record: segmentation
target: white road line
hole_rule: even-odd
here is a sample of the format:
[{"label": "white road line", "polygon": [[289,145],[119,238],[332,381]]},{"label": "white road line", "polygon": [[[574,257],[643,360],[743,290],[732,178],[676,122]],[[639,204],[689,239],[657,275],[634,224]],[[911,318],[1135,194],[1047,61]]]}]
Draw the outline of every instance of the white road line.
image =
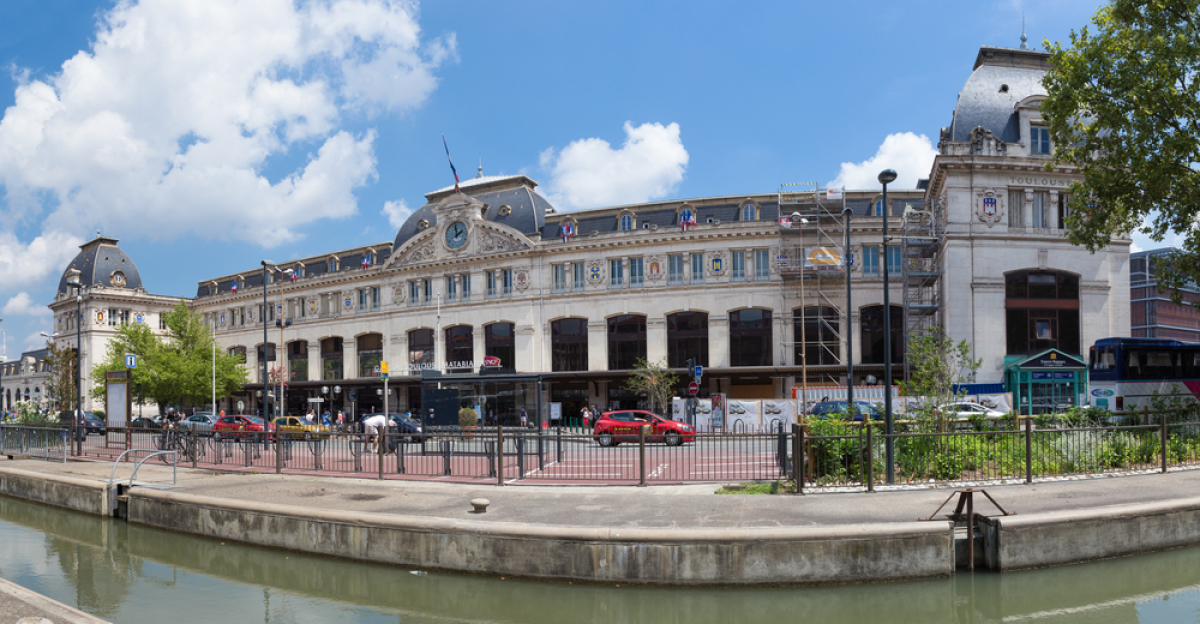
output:
[{"label": "white road line", "polygon": [[546,465],[542,468],[534,469],[527,472],[523,475],[527,477],[531,474],[538,472],[555,464],[559,462],[556,461]]},{"label": "white road line", "polygon": [[669,464],[665,463],[659,465],[657,469],[656,469],[651,473],[647,475],[647,478],[654,478],[661,474],[662,472]]}]

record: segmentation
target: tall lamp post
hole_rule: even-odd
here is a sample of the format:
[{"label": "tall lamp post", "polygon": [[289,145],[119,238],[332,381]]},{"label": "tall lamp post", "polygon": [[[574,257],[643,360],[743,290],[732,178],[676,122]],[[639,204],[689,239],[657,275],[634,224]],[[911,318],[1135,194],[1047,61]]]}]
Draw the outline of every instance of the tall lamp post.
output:
[{"label": "tall lamp post", "polygon": [[894,458],[894,428],[891,397],[892,381],[891,322],[889,295],[889,281],[890,267],[888,261],[891,255],[888,246],[889,235],[888,230],[890,212],[887,196],[887,185],[897,179],[897,172],[892,169],[886,169],[877,176],[883,188],[883,203],[882,234],[885,257],[883,276],[884,358],[885,423],[887,436],[886,441],[887,481],[889,485],[894,484],[895,475]]},{"label": "tall lamp post", "polygon": [[262,365],[262,384],[264,392],[262,394],[261,415],[265,420],[269,420],[270,416],[267,405],[268,383],[269,378],[268,369],[268,325],[266,321],[266,315],[268,308],[267,290],[268,274],[268,266],[274,266],[274,263],[268,260],[261,261],[263,272],[263,309],[260,315],[263,326],[263,342],[261,355]]},{"label": "tall lamp post", "polygon": [[848,206],[842,212],[845,222],[845,240],[843,254],[843,261],[845,269],[846,307],[846,334],[847,388],[847,409],[852,414],[852,410],[856,409],[854,401],[854,377],[852,315],[851,272],[850,242],[852,211]]},{"label": "tall lamp post", "polygon": [[76,290],[77,313],[76,324],[77,331],[76,354],[76,365],[77,408],[72,423],[72,436],[76,443],[75,456],[82,455],[82,441],[78,435],[76,430],[83,416],[82,403],[81,374],[82,363],[81,359],[82,355],[81,333],[82,321],[81,307],[82,303],[82,283],[75,281],[71,281],[66,284]]}]

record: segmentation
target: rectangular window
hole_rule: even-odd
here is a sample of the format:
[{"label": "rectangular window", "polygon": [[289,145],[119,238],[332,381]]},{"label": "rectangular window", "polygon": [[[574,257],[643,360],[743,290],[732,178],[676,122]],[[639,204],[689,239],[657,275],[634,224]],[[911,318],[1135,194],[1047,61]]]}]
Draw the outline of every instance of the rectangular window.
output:
[{"label": "rectangular window", "polygon": [[427,305],[432,302],[432,280],[426,278],[423,282],[423,290],[424,292],[423,303]]},{"label": "rectangular window", "polygon": [[1030,131],[1031,142],[1030,149],[1030,153],[1036,155],[1048,155],[1051,153],[1050,146],[1050,140],[1048,128],[1037,126],[1031,126]]},{"label": "rectangular window", "polygon": [[1024,227],[1023,220],[1023,214],[1025,199],[1025,192],[1020,190],[1009,191],[1008,214],[1008,225],[1011,227]]},{"label": "rectangular window", "polygon": [[585,268],[583,263],[575,263],[573,266],[573,287],[576,292],[581,292],[584,290],[586,278],[585,277]]},{"label": "rectangular window", "polygon": [[471,280],[469,274],[465,274],[461,276],[462,284],[462,301],[470,301],[471,285]]},{"label": "rectangular window", "polygon": [[371,287],[371,309],[374,311],[379,311],[381,304],[380,287]]},{"label": "rectangular window", "polygon": [[489,271],[485,273],[486,279],[486,297],[490,299],[497,297],[496,271]]},{"label": "rectangular window", "polygon": [[553,293],[563,293],[566,289],[566,265],[553,265]]},{"label": "rectangular window", "polygon": [[630,287],[641,287],[643,284],[644,275],[643,270],[643,258],[637,257],[639,258],[630,258],[629,263],[629,267]]},{"label": "rectangular window", "polygon": [[691,283],[704,283],[704,255],[699,253],[691,254]]},{"label": "rectangular window", "polygon": [[732,251],[732,281],[737,282],[745,281],[745,251]]},{"label": "rectangular window", "polygon": [[684,266],[682,254],[673,254],[668,256],[668,283],[674,285],[682,284],[683,280]]},{"label": "rectangular window", "polygon": [[623,286],[623,262],[619,259],[610,260],[610,287],[615,288],[619,288]]},{"label": "rectangular window", "polygon": [[889,246],[887,249],[887,268],[889,276],[896,276],[901,274],[902,270],[902,248],[898,246]]},{"label": "rectangular window", "polygon": [[768,250],[763,249],[759,250],[755,250],[755,279],[758,281],[765,281],[769,280],[769,267]]},{"label": "rectangular window", "polygon": [[880,273],[879,248],[874,246],[863,246],[863,263],[862,265],[863,275],[867,277],[878,277]]},{"label": "rectangular window", "polygon": [[368,302],[366,289],[358,289],[358,311],[362,312],[367,310]]},{"label": "rectangular window", "polygon": [[447,302],[452,302],[456,300],[456,290],[457,282],[455,276],[447,276],[445,279],[445,289]]},{"label": "rectangular window", "polygon": [[420,306],[420,292],[419,283],[416,281],[409,281],[409,307]]},{"label": "rectangular window", "polygon": [[505,269],[502,274],[503,280],[503,295],[507,297],[511,296],[513,284],[513,273],[511,269]]},{"label": "rectangular window", "polygon": [[1038,228],[1048,228],[1049,196],[1048,192],[1034,192],[1032,198],[1032,222],[1031,227]]},{"label": "rectangular window", "polygon": [[117,317],[117,309],[108,309],[108,324],[111,326],[115,326],[118,324]]}]

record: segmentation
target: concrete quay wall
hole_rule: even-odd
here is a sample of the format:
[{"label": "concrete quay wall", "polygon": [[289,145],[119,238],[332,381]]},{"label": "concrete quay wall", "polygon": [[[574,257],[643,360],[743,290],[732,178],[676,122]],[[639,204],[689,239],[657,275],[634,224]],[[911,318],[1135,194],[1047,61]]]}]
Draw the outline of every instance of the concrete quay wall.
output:
[{"label": "concrete quay wall", "polygon": [[129,501],[129,521],[177,531],[304,552],[419,568],[494,575],[607,583],[634,583],[656,585],[724,585],[813,584],[896,580],[953,574],[953,535],[948,522],[761,529],[663,530],[586,528],[317,511],[288,506],[223,500],[174,492],[134,490]]},{"label": "concrete quay wall", "polygon": [[107,483],[63,475],[32,472],[9,468],[0,468],[0,494],[12,497],[89,514],[106,516],[111,515],[111,505]]}]

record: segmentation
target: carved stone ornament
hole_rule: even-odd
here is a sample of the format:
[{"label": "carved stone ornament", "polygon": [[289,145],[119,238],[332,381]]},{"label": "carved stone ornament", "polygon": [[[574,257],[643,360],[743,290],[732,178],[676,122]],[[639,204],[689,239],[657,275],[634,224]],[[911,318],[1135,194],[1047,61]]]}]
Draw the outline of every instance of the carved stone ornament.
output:
[{"label": "carved stone ornament", "polygon": [[416,247],[404,255],[397,264],[401,266],[421,263],[431,261],[436,258],[436,248],[433,240],[416,246]]},{"label": "carved stone ornament", "polygon": [[61,331],[63,327],[63,317],[59,317],[55,320],[57,320],[57,326],[59,331]]},{"label": "carved stone ornament", "polygon": [[975,206],[977,215],[980,221],[986,224],[989,228],[1000,222],[1005,213],[1005,194],[998,189],[986,188],[976,192]]},{"label": "carved stone ornament", "polygon": [[95,319],[95,324],[103,324],[105,317],[105,312],[102,310],[96,312]]},{"label": "carved stone ornament", "polygon": [[605,280],[605,270],[604,263],[599,260],[591,260],[587,262],[586,268],[587,272],[586,278],[588,283],[594,285],[602,284]]},{"label": "carved stone ornament", "polygon": [[305,304],[307,307],[307,311],[309,316],[317,316],[317,299],[312,297],[306,299]]},{"label": "carved stone ornament", "polygon": [[392,299],[394,305],[401,305],[405,302],[406,296],[406,289],[403,284],[397,284],[392,287],[393,294]]},{"label": "carved stone ornament", "polygon": [[515,286],[518,291],[524,292],[529,287],[529,275],[527,270],[523,269],[517,269],[514,273],[514,278]]},{"label": "carved stone ornament", "polygon": [[982,127],[976,127],[970,132],[971,146],[971,153],[980,156],[998,156],[1002,157],[1007,155],[1007,144],[1003,141],[994,136],[992,132]]},{"label": "carved stone ornament", "polygon": [[354,301],[353,291],[344,291],[341,296],[342,307],[344,311],[348,312],[352,310]]},{"label": "carved stone ornament", "polygon": [[519,241],[511,237],[497,232],[493,232],[484,230],[478,240],[479,248],[481,253],[496,253],[519,250],[524,247]]},{"label": "carved stone ornament", "polygon": [[715,277],[724,276],[728,270],[728,261],[724,250],[710,252],[706,258],[707,264],[708,274]]},{"label": "carved stone ornament", "polygon": [[221,327],[225,327],[227,319],[226,314],[222,313],[219,317],[219,324]]},{"label": "carved stone ornament", "polygon": [[645,260],[645,275],[647,280],[654,282],[661,280],[666,269],[663,258],[657,255],[653,255]]}]

